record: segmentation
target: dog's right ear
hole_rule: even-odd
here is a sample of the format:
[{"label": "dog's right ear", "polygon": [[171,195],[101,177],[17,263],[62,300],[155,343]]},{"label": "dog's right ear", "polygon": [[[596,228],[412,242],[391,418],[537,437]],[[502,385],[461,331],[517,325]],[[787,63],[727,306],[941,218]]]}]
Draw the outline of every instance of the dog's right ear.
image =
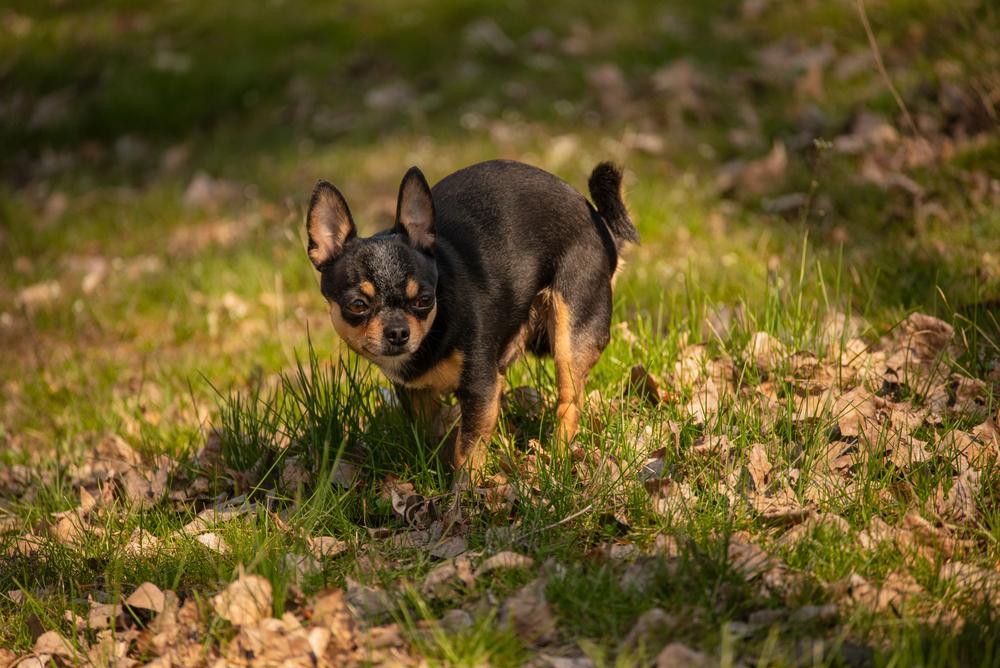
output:
[{"label": "dog's right ear", "polygon": [[314,265],[318,270],[341,254],[347,242],[356,235],[356,229],[346,201],[339,191],[331,184],[324,180],[319,180],[314,189],[306,219],[308,238],[308,254]]}]

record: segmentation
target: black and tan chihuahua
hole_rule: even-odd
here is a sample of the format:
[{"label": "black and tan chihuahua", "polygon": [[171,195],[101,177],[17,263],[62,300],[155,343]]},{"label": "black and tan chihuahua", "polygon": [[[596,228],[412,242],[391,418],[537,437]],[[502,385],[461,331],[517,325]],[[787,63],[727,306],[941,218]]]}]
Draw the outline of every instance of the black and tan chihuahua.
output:
[{"label": "black and tan chihuahua", "polygon": [[588,183],[594,207],[578,192],[555,175],[519,162],[498,160],[480,163],[455,172],[431,188],[418,168],[408,170],[399,189],[395,227],[368,238],[359,238],[346,200],[332,184],[320,180],[314,190],[307,215],[308,253],[321,278],[321,290],[329,305],[334,328],[353,350],[378,365],[395,386],[405,407],[424,420],[435,413],[440,396],[454,391],[461,411],[453,454],[454,467],[479,477],[498,416],[505,369],[525,350],[554,357],[558,384],[557,438],[565,444],[576,436],[587,376],[609,341],[613,285],[623,244],[639,241],[621,195],[622,172],[607,162],[595,167]]}]

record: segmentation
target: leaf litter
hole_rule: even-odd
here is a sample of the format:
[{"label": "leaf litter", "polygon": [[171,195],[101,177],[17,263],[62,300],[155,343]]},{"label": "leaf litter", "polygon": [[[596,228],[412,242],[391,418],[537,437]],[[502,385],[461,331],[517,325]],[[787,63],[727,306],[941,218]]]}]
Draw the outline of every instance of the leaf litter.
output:
[{"label": "leaf litter", "polygon": [[[705,345],[683,346],[671,373],[660,379],[640,365],[632,369],[627,380],[638,401],[657,411],[675,407],[701,432],[683,450],[680,425],[670,422],[664,446],[636,419],[638,458],[573,449],[574,471],[586,489],[599,490],[612,505],[623,505],[625,485],[639,483],[647,491],[652,511],[673,523],[682,523],[702,500],[720,493],[734,509],[756,520],[757,533],[739,532],[729,539],[726,555],[732,569],[764,595],[793,600],[808,578],[778,557],[819,529],[834,529],[866,551],[884,545],[933,561],[968,555],[973,544],[965,531],[981,514],[983,469],[996,461],[999,435],[995,420],[984,415],[986,388],[951,372],[950,362],[961,351],[948,324],[916,313],[875,344],[848,342],[819,356],[790,349],[771,334],[752,334],[742,359],[760,375],[747,374],[739,359],[711,355]],[[238,665],[313,665],[318,657],[338,656],[343,666],[371,654],[373,640],[404,665],[417,665],[413,649],[392,624],[379,626],[403,604],[395,591],[347,577],[344,590],[330,590],[277,618],[272,616],[273,596],[268,579],[243,573],[210,600],[210,611],[147,582],[120,603],[93,600],[82,624],[98,635],[80,651],[128,664],[138,647],[165,666],[205,657],[205,631],[212,618],[224,619],[238,630],[230,643],[209,646],[208,654]],[[425,497],[410,484],[389,476],[380,485],[398,526],[371,528],[370,537],[394,547],[418,551],[437,561],[415,589],[425,600],[463,603],[499,570],[533,570],[533,558],[507,549],[485,558],[467,549],[468,518],[446,497]],[[109,437],[70,472],[80,494],[78,507],[51,515],[51,536],[74,546],[104,530],[96,520],[119,502],[138,509],[199,498],[198,478],[169,458],[143,458],[121,438]],[[927,463],[954,468],[951,483],[939,486],[923,514],[915,507],[892,525],[875,514],[860,532],[828,506],[830,499],[849,494],[874,457],[902,472]],[[522,496],[544,503],[543,486],[533,482],[553,457],[533,438],[525,452],[513,452],[504,471],[471,492],[478,503],[463,510],[503,515]],[[173,539],[191,539],[222,556],[231,550],[215,527],[258,512],[259,504],[238,496],[218,497],[170,537],[162,538],[136,527],[124,548],[129,555],[152,555]],[[754,441],[720,426],[719,412],[755,405],[772,418],[790,410],[797,422],[821,425],[828,437],[824,452],[807,456],[759,436]],[[531,647],[548,647],[559,638],[557,618],[545,594],[548,576],[544,572],[498,604],[498,621]],[[926,590],[901,570],[875,584],[858,574],[823,586],[839,604],[898,614],[927,597]],[[626,542],[606,544],[606,558],[623,563],[622,588],[647,588],[659,559],[677,560],[677,540],[661,533],[651,555]],[[302,545],[305,554],[287,554],[285,560],[293,584],[353,546],[334,536],[301,535],[268,509],[276,525]],[[937,577],[958,595],[989,600],[997,588],[997,573],[959,561],[947,561]],[[640,618],[622,646],[656,645],[647,638],[677,623],[673,616],[654,608]],[[659,650],[656,665],[695,665],[712,659],[675,641]],[[508,405],[529,419],[538,419],[546,410],[538,396],[522,390],[509,396]],[[277,481],[285,489],[310,484],[308,471],[289,458]],[[934,431],[942,418],[971,415],[984,419],[969,430]],[[788,619],[829,618],[835,603],[797,609]],[[465,608],[444,612],[441,623],[467,628],[476,618]],[[592,396],[587,403],[616,413],[626,410],[626,404]],[[35,651],[38,658],[55,656],[60,645],[52,635]],[[203,465],[219,467],[209,441],[199,456]],[[626,512],[611,512],[627,535],[630,523]],[[664,462],[682,453],[688,465],[677,468]]]}]

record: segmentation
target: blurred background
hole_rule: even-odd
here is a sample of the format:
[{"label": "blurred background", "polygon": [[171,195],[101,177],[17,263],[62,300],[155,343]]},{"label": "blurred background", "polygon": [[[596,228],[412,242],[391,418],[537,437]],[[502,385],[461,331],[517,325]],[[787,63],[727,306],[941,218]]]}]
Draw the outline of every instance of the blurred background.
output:
[{"label": "blurred background", "polygon": [[[847,1],[547,2],[261,0],[257,2],[7,0],[0,9],[0,321],[4,435],[10,452],[112,429],[167,442],[185,441],[204,417],[190,397],[211,393],[199,376],[221,387],[252,381],[289,365],[310,332],[320,351],[337,347],[302,243],[304,203],[317,178],[330,179],[344,192],[361,227],[370,233],[391,223],[399,180],[408,166],[418,164],[432,182],[469,163],[497,157],[519,159],[552,170],[580,189],[596,162],[610,158],[626,166],[628,199],[644,239],[619,286],[618,317],[643,321],[644,336],[679,328],[693,340],[717,330],[782,292],[804,294],[884,327],[915,307],[968,324],[972,369],[991,370],[997,350],[978,338],[996,330],[1000,277],[1000,44],[1000,7],[986,0],[868,0],[867,14],[887,76],[882,75],[856,3]],[[607,359],[597,373],[620,374],[632,361]]]}]

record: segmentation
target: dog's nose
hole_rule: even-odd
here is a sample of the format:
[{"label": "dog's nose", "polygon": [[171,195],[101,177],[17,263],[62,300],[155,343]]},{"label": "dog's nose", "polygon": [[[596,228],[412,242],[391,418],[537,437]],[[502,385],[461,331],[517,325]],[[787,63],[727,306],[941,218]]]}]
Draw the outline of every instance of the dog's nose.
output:
[{"label": "dog's nose", "polygon": [[409,339],[410,334],[409,329],[405,324],[401,326],[394,326],[386,330],[385,334],[386,338],[391,344],[399,346],[405,344]]}]

